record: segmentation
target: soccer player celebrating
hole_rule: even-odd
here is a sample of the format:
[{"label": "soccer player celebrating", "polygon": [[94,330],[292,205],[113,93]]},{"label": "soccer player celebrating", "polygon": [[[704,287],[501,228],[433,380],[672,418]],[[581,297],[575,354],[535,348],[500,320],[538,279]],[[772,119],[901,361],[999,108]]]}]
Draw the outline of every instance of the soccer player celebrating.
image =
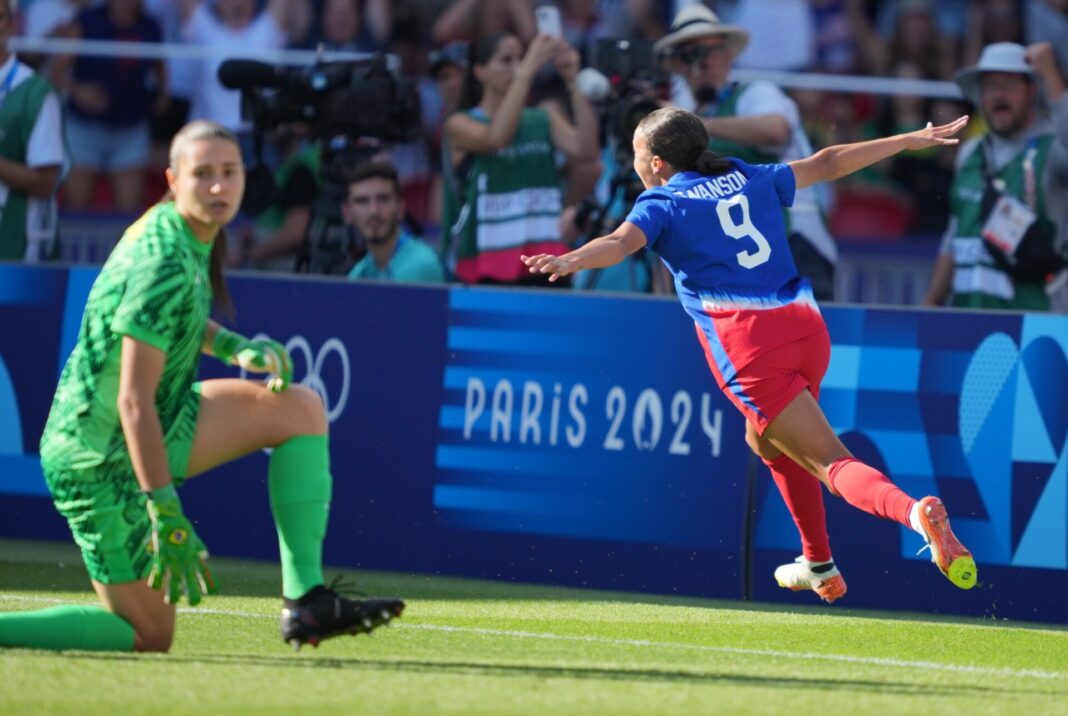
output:
[{"label": "soccer player celebrating", "polygon": [[795,590],[812,589],[828,603],[844,595],[847,587],[831,556],[820,483],[855,507],[915,529],[930,546],[933,561],[954,585],[967,590],[976,584],[977,570],[971,554],[953,535],[943,503],[932,495],[915,501],[880,472],[854,458],[830,427],[817,402],[819,387],[829,362],[830,340],[807,279],[799,277],[787,241],[781,208],[790,206],[797,189],[841,177],[902,151],[959,142],[951,137],[966,125],[967,116],[945,125],[866,142],[828,147],[809,157],[783,164],[752,165],[708,151],[708,135],[698,116],[683,110],[663,107],[644,118],[633,135],[634,167],[646,189],[637,199],[627,219],[613,232],[560,257],[544,254],[522,258],[531,272],[550,274],[550,280],[584,269],[612,266],[645,246],[656,251],[674,277],[681,304],[694,321],[709,364],[723,393],[746,415],[746,442],[766,463],[800,533],[803,553],[795,562],[778,567],[774,575],[781,586]]},{"label": "soccer player celebrating", "polygon": [[[208,318],[213,299],[225,312],[232,309],[221,269],[225,251],[221,231],[238,210],[246,182],[237,140],[230,131],[213,122],[199,121],[186,125],[172,140],[167,178],[173,199],[154,206],[125,232],[100,273],[89,294],[76,346],[64,368],[41,442],[42,467],[57,508],[68,521],[102,606],[63,606],[37,611],[0,614],[0,645],[52,649],[167,651],[173,642],[176,604],[184,594],[192,606],[217,591],[205,548],[183,511],[176,488],[187,478],[262,448],[273,447],[268,470],[268,491],[280,543],[283,602],[281,637],[296,648],[341,634],[367,632],[401,614],[405,603],[396,599],[350,600],[323,585],[321,555],[331,494],[326,413],[318,396],[301,385],[290,386],[293,366],[284,347],[269,339],[248,340]],[[250,371],[274,374],[266,385],[237,378],[194,382],[201,352]]]}]

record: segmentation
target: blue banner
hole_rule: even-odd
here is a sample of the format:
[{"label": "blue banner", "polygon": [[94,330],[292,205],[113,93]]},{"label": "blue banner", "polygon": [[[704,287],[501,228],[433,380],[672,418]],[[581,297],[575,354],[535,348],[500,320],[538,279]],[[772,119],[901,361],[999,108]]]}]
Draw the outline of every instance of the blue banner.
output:
[{"label": "blue banner", "polygon": [[[321,393],[330,418],[334,496],[325,557],[331,564],[690,595],[813,603],[816,595],[790,593],[775,586],[773,568],[800,553],[797,533],[765,470],[745,448],[743,419],[716,388],[688,318],[672,299],[575,295],[567,292],[418,287],[246,274],[231,278],[240,332],[268,334],[289,346],[299,381]],[[832,425],[855,455],[882,470],[911,495],[939,494],[949,507],[955,531],[976,554],[981,584],[969,593],[956,590],[936,571],[916,534],[827,497],[832,549],[850,587],[845,604],[1066,622],[1068,575],[1068,318],[1058,316],[830,307],[824,310],[835,347],[820,399]],[[37,447],[59,371],[73,343],[95,270],[0,266],[0,506],[3,537],[69,539],[67,527],[51,506],[37,463]],[[182,499],[214,554],[275,559],[278,552],[265,489],[267,455],[259,453],[187,482]],[[238,370],[204,359],[203,378],[238,377]]]}]

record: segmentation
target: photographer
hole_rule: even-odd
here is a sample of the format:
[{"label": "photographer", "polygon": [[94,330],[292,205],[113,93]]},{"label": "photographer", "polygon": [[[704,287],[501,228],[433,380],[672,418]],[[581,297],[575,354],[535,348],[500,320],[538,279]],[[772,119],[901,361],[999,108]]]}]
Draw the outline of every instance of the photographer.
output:
[{"label": "photographer", "polygon": [[[555,158],[557,149],[572,160],[596,160],[598,149],[597,122],[589,102],[575,86],[579,65],[577,52],[563,41],[546,35],[536,36],[523,56],[519,40],[513,35],[483,36],[472,43],[459,110],[446,119],[443,145],[445,181],[442,248],[450,269],[465,283],[529,284],[546,285],[546,280],[526,273],[518,257],[525,253],[563,253],[568,249],[561,239],[562,189]],[[565,83],[575,119],[573,126],[556,107],[524,109],[533,79],[541,67],[551,59]]]},{"label": "photographer", "polygon": [[[655,50],[667,59],[670,69],[677,75],[673,82],[673,104],[696,112],[702,119],[710,138],[709,148],[722,156],[736,157],[751,163],[779,162],[799,159],[813,154],[811,144],[802,127],[797,106],[781,89],[767,81],[744,83],[727,81],[732,63],[749,42],[749,33],[741,27],[723,24],[711,10],[699,3],[680,10],[675,17],[669,33],[655,44]],[[816,299],[823,301],[832,300],[834,291],[834,266],[837,260],[837,249],[822,217],[819,199],[815,186],[799,191],[792,207],[785,210],[789,229],[789,244],[800,274],[811,281]]]}]

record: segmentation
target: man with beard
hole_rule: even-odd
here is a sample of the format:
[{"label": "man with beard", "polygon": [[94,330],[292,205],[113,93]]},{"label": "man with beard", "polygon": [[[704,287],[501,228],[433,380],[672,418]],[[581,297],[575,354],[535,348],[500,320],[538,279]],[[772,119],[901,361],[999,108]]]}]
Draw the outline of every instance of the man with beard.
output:
[{"label": "man with beard", "polygon": [[[672,81],[672,104],[693,111],[700,116],[710,137],[709,148],[724,157],[735,157],[752,164],[784,162],[810,156],[814,151],[803,129],[797,105],[780,88],[768,81],[745,83],[727,81],[732,63],[749,42],[749,33],[742,27],[723,24],[711,10],[699,3],[686,6],[676,14],[668,34],[655,43],[654,50],[666,60],[674,75]],[[811,282],[815,298],[821,302],[833,299],[834,267],[837,260],[837,248],[823,218],[817,187],[798,190],[793,206],[785,211],[789,243],[799,273]]]},{"label": "man with beard", "polygon": [[[1053,288],[1061,282],[1052,279],[1066,267],[1064,242],[1056,240],[1068,223],[1068,92],[1056,64],[1051,44],[1043,42],[1026,47],[1013,43],[996,43],[983,48],[976,66],[959,71],[955,79],[967,99],[977,106],[990,130],[960,148],[950,199],[950,217],[925,304],[942,305],[949,297],[953,306],[1049,311]],[[1052,120],[1041,111],[1047,102],[1052,112]]]},{"label": "man with beard", "polygon": [[401,226],[404,208],[397,171],[390,163],[373,161],[357,166],[349,180],[346,199],[342,206],[342,212],[347,224],[356,230],[367,248],[367,253],[349,272],[349,279],[373,279],[431,283],[444,281],[444,272],[435,252],[425,242],[408,234]]}]

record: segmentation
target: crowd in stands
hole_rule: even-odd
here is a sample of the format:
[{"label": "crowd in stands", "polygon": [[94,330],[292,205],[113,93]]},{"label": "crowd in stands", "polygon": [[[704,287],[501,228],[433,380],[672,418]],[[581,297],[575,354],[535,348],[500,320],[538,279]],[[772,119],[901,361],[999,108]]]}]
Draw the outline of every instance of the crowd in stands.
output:
[{"label": "crowd in stands", "polygon": [[[615,160],[598,97],[578,73],[595,62],[599,39],[623,37],[669,49],[679,14],[700,4],[747,37],[740,51],[725,50],[733,69],[950,81],[961,68],[977,64],[984,48],[994,43],[1050,43],[1062,72],[1068,67],[1068,0],[549,0],[23,0],[18,9],[22,36],[181,43],[239,48],[242,57],[281,48],[394,53],[404,75],[413,79],[421,102],[421,135],[408,142],[384,142],[359,155],[378,166],[371,179],[393,186],[380,165],[395,166],[404,218],[401,244],[418,235],[440,254],[447,276],[468,282],[526,282],[515,257],[521,252],[581,241],[586,230],[576,216],[604,214]],[[52,81],[62,99],[70,165],[58,196],[61,215],[100,212],[135,213],[162,195],[167,142],[185,120],[211,118],[239,132],[247,164],[268,166],[275,188],[233,228],[231,266],[290,270],[322,211],[321,148],[298,127],[271,131],[258,152],[237,93],[219,85],[216,62],[42,54],[20,58]],[[950,220],[955,148],[945,147],[899,156],[844,181],[813,199],[834,238],[894,240],[926,236],[933,248]],[[798,118],[782,141],[802,151],[943,123],[974,110],[968,99],[789,88],[780,103]],[[335,272],[382,275],[387,268],[366,263],[367,242],[359,241]],[[546,3],[559,8],[562,38],[539,36],[535,8]],[[337,197],[336,216],[325,220],[353,227],[351,193]],[[684,106],[685,85],[677,83],[659,90],[660,98]],[[654,270],[622,287],[643,290],[658,282]],[[987,127],[979,116],[969,127],[970,136],[981,136]],[[818,238],[810,241],[827,261],[835,260]],[[694,110],[705,100],[689,98]]]}]

